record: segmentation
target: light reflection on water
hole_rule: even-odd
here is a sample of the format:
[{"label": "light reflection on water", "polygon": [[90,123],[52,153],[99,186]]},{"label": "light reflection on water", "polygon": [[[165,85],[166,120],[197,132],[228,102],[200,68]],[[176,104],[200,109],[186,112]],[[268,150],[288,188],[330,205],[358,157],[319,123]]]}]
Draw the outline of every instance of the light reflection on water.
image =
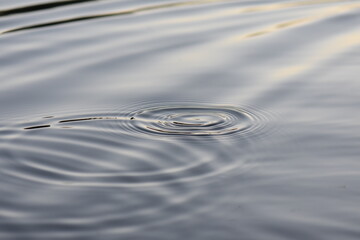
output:
[{"label": "light reflection on water", "polygon": [[358,208],[359,162],[359,80],[360,32],[356,27],[360,22],[360,2],[328,0],[308,1],[223,1],[219,0],[189,1],[153,1],[95,0],[71,1],[5,1],[0,5],[0,111],[0,239],[240,239],[299,239],[358,239],[360,216]]}]

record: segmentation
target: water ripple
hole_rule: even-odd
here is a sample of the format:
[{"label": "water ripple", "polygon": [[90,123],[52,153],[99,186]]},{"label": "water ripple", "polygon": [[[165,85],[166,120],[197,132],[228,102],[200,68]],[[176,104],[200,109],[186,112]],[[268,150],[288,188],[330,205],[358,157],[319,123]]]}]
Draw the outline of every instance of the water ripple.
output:
[{"label": "water ripple", "polygon": [[[123,113],[113,113],[44,118],[26,123],[15,123],[14,128],[23,128],[23,132],[19,130],[14,138],[6,143],[7,149],[12,154],[12,168],[7,168],[6,174],[33,181],[58,185],[69,184],[77,186],[140,187],[190,181],[218,174],[234,168],[244,161],[233,160],[233,150],[230,144],[217,137],[221,135],[228,136],[234,134],[238,137],[242,134],[244,147],[247,142],[246,136],[253,132],[258,132],[265,123],[257,114],[244,109],[230,107],[191,105],[171,105],[167,106],[155,106]],[[154,138],[154,134],[166,136],[182,136],[182,138]],[[224,148],[211,151],[210,146],[224,144]]]},{"label": "water ripple", "polygon": [[[192,0],[194,1],[174,2],[145,6],[131,9],[121,10],[103,13],[91,14],[66,18],[52,21],[47,21],[39,23],[16,27],[0,31],[0,35],[3,34],[21,31],[53,26],[76,22],[102,18],[126,15],[130,15],[149,11],[173,8],[200,5],[220,2],[220,3],[232,0]],[[315,5],[320,4],[341,2],[341,0],[317,0],[315,1],[303,1],[291,3],[285,3],[267,4],[255,7],[236,8],[236,9],[221,13],[221,15],[242,14],[266,11],[274,11],[278,10],[298,7]],[[70,1],[61,1],[50,3],[39,4],[35,5],[5,10],[0,11],[0,17],[4,15],[4,17],[15,14],[26,13],[41,10],[75,4],[97,1],[100,0],[74,0]]]},{"label": "water ripple", "polygon": [[220,106],[211,107],[207,106],[166,106],[152,107],[134,112],[130,114],[133,124],[130,126],[135,130],[147,133],[152,133],[164,135],[192,135],[203,136],[224,135],[238,133],[244,134],[250,132],[256,128],[259,123],[257,115],[247,110],[232,107]]},{"label": "water ripple", "polygon": [[[1,70],[0,122],[0,239],[181,239],[236,239],[240,236],[245,239],[290,239],[298,237],[304,239],[341,239],[358,236],[357,187],[358,128],[358,63],[360,36],[356,26],[359,20],[359,0],[284,0],[280,1],[182,0],[131,1],[111,0],[3,0],[0,12]],[[274,111],[282,116],[273,118]]]},{"label": "water ripple", "polygon": [[[238,136],[256,130],[255,123],[256,113],[234,107],[199,105],[171,105],[165,106],[152,104],[151,107],[123,111],[89,114],[80,114],[57,116],[46,116],[35,120],[15,122],[5,127],[9,131],[0,131],[6,141],[0,142],[0,153],[7,158],[0,161],[0,178],[32,185],[46,187],[48,192],[53,188],[80,189],[94,189],[90,192],[96,192],[118,188],[124,195],[120,199],[125,205],[118,210],[123,214],[97,210],[95,214],[80,220],[88,226],[99,225],[110,231],[119,232],[177,218],[195,211],[199,211],[206,206],[197,199],[201,191],[192,190],[197,183],[213,181],[215,176],[230,170],[245,170],[249,159],[246,152],[250,145],[248,139],[244,137],[237,140],[237,145],[220,136]],[[50,223],[37,222],[32,228],[42,232]],[[66,228],[70,227],[74,230],[79,230],[82,226],[72,225],[66,220]],[[60,223],[62,218],[57,218],[56,225]],[[9,222],[5,222],[6,226],[11,227]],[[132,204],[133,199],[140,199]],[[28,221],[22,225],[29,225]]]},{"label": "water ripple", "polygon": [[[53,26],[68,23],[94,19],[108,17],[126,15],[134,14],[153,10],[157,10],[178,7],[188,6],[218,2],[223,2],[227,0],[193,0],[195,1],[176,2],[161,4],[146,6],[133,9],[116,11],[99,14],[89,15],[83,16],[79,16],[71,18],[54,21],[43,23],[25,26],[20,27],[7,30],[0,32],[0,34],[8,33],[39,28]],[[14,14],[19,13],[42,9],[71,4],[77,3],[80,1],[75,1],[77,2],[65,3],[61,2],[57,4],[56,3],[50,4],[44,4],[33,6],[27,8],[13,9],[5,10],[0,12],[0,16],[5,16]],[[86,2],[85,0],[81,2]]]}]

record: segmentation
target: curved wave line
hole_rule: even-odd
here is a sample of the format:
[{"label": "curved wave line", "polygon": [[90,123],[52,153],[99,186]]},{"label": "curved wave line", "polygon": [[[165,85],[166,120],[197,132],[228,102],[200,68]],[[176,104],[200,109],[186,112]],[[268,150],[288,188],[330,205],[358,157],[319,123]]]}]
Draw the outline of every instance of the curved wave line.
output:
[{"label": "curved wave line", "polygon": [[100,1],[102,0],[64,0],[62,1],[50,2],[24,6],[20,7],[3,10],[0,10],[0,17],[1,17],[18,14],[31,12],[44,10],[54,8],[70,5],[71,5],[88,2]]},{"label": "curved wave line", "polygon": [[254,7],[249,7],[242,10],[241,12],[246,13],[260,12],[272,10],[278,10],[291,8],[296,7],[306,6],[317,5],[327,3],[345,2],[343,1],[345,0],[316,0],[308,1],[310,0],[305,0],[305,1],[286,3],[279,3]]},{"label": "curved wave line", "polygon": [[52,21],[50,22],[44,23],[25,26],[2,31],[0,31],[0,35],[3,34],[21,31],[33,29],[40,28],[48,27],[58,25],[74,22],[76,22],[88,20],[115,16],[128,15],[155,10],[178,7],[188,6],[195,5],[199,5],[209,3],[231,1],[233,0],[194,0],[196,1],[180,2],[171,3],[142,7],[134,9],[117,11],[108,13],[90,15],[86,16],[76,17],[63,20]]},{"label": "curved wave line", "polygon": [[[189,176],[181,178],[170,178],[164,181],[160,181],[156,179],[151,181],[145,181],[141,182],[141,181],[129,183],[123,182],[109,182],[105,181],[101,182],[91,181],[87,181],[79,182],[54,179],[46,178],[46,184],[49,185],[67,186],[82,187],[108,187],[131,188],[137,188],[157,186],[175,184],[195,181],[210,177],[211,176],[215,176],[225,172],[233,170],[239,166],[234,163],[227,166],[212,172],[208,172],[204,174],[196,176]],[[13,171],[1,172],[3,174],[10,177],[15,177],[26,180],[41,183],[45,183],[43,178],[23,172],[21,173]],[[52,174],[56,174],[54,171]]]},{"label": "curved wave line", "polygon": [[[114,12],[92,15],[71,18],[63,20],[53,21],[45,23],[30,25],[22,27],[14,28],[8,30],[0,31],[0,35],[4,34],[33,29],[47,27],[64,24],[74,22],[83,21],[100,18],[110,17],[114,16],[129,15],[154,10],[186,6],[196,5],[219,2],[231,1],[233,0],[193,0],[195,1],[182,2],[170,3],[144,7],[136,8],[137,9],[123,10]],[[265,5],[260,6],[256,7],[249,7],[228,11],[235,13],[251,13],[265,11],[274,10],[278,10],[296,7],[303,6],[316,5],[325,3],[342,2],[345,0],[319,0],[309,1],[304,1],[293,3],[285,3]],[[90,1],[95,1],[93,0],[87,0]]]},{"label": "curved wave line", "polygon": [[[312,78],[306,81],[302,78],[295,78],[301,75],[305,74],[321,66],[335,56],[343,52],[348,51],[352,48],[357,47],[360,43],[360,30],[355,30],[344,35],[340,34],[340,36],[322,43],[318,46],[314,48],[313,52],[306,58],[293,64],[277,69],[267,74],[271,88],[267,85],[260,90],[259,90],[256,98],[258,99],[249,101],[257,101],[264,102],[268,95],[274,95],[278,90],[283,88],[285,84],[290,82],[295,83],[301,83],[302,88],[307,85],[311,82]],[[287,87],[287,94],[290,95],[297,91],[297,89],[289,90]]]},{"label": "curved wave line", "polygon": [[278,23],[264,28],[250,33],[243,34],[239,36],[231,37],[232,38],[226,40],[231,42],[236,41],[236,42],[251,38],[260,36],[276,32],[283,29],[296,26],[318,21],[323,19],[327,17],[330,17],[336,14],[344,13],[352,10],[356,8],[360,8],[360,4],[353,4],[349,5],[340,7],[339,6],[333,7],[324,10],[314,16],[287,21],[282,23]]},{"label": "curved wave line", "polygon": [[275,72],[272,77],[274,79],[279,79],[276,81],[280,81],[299,74],[305,71],[307,71],[318,66],[320,62],[326,61],[336,54],[358,45],[360,44],[360,32],[356,32],[354,33],[350,33],[343,36],[337,38],[325,44],[318,50],[317,54],[314,54],[312,59],[308,59],[302,63],[300,63],[290,66],[285,67],[287,68],[280,69]]},{"label": "curved wave line", "polygon": [[326,3],[331,3],[344,2],[344,0],[315,0],[313,1],[304,1],[292,3],[285,3],[267,4],[261,5],[254,7],[245,7],[233,8],[229,10],[225,10],[209,15],[194,16],[190,16],[185,19],[180,19],[182,20],[177,19],[174,21],[170,20],[166,23],[173,22],[183,22],[187,23],[189,22],[206,20],[215,19],[224,16],[232,16],[241,14],[256,13],[263,12],[274,11],[293,8],[297,7],[306,6],[318,5]]}]

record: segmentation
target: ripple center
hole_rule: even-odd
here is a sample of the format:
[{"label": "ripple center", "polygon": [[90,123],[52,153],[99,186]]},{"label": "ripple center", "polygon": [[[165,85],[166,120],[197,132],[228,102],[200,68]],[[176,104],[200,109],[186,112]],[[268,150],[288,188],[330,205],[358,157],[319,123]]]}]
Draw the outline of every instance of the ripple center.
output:
[{"label": "ripple center", "polygon": [[253,115],[249,112],[235,107],[201,106],[162,106],[158,107],[152,107],[135,112],[131,114],[131,118],[139,120],[132,122],[132,126],[135,130],[151,134],[172,135],[204,135],[224,135],[244,131],[249,128],[255,123]]}]

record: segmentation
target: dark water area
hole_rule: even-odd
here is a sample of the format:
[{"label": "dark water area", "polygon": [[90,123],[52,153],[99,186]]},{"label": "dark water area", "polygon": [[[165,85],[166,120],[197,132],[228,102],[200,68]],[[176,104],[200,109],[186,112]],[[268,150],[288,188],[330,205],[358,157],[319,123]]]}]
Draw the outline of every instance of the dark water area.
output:
[{"label": "dark water area", "polygon": [[285,0],[281,1],[209,0],[180,1],[176,0],[59,0],[0,0],[0,240],[65,239],[203,240],[360,239],[360,80],[360,0]]}]

